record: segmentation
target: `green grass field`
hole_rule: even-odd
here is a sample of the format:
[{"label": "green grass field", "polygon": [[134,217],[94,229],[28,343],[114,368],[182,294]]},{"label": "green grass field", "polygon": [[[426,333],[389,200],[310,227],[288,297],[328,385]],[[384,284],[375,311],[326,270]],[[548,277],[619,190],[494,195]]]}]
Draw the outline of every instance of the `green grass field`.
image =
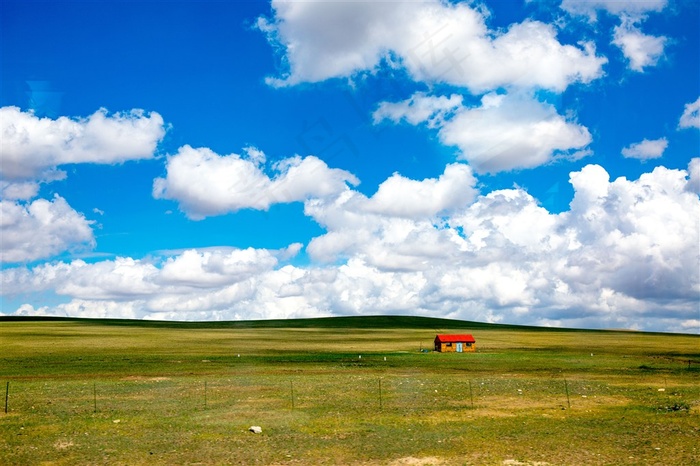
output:
[{"label": "green grass field", "polygon": [[[0,320],[0,393],[4,395],[9,381],[8,413],[0,413],[0,464],[232,464],[481,465],[700,464],[700,336],[550,329],[479,324],[426,318],[377,317],[226,323],[178,323],[95,320]],[[476,336],[478,353],[446,354],[419,351],[432,348],[435,333],[468,332]],[[262,426],[262,435],[247,432],[251,425]]]}]

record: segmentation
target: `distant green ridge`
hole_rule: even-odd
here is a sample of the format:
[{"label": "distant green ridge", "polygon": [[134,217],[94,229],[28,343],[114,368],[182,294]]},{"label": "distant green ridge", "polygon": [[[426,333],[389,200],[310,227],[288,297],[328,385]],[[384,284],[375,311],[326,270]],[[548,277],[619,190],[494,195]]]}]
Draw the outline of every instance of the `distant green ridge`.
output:
[{"label": "distant green ridge", "polygon": [[441,318],[410,316],[381,315],[371,316],[349,316],[294,319],[231,321],[200,321],[196,322],[123,319],[97,319],[37,316],[0,316],[0,322],[76,322],[91,325],[120,326],[129,326],[155,328],[213,329],[220,328],[244,329],[249,328],[336,328],[369,329],[394,329],[398,328],[413,329],[432,329],[437,332],[445,330],[501,329],[555,331],[592,331],[586,330],[485,323]]}]

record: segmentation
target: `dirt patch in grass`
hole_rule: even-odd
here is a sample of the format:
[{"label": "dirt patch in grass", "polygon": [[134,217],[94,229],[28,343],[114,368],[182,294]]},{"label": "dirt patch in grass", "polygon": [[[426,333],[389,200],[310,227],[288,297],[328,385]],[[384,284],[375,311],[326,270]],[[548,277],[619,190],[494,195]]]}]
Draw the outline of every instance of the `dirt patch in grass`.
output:
[{"label": "dirt patch in grass", "polygon": [[122,378],[120,380],[124,381],[153,382],[158,382],[170,380],[172,379],[169,377],[155,377],[135,376],[130,376]]},{"label": "dirt patch in grass", "polygon": [[[396,459],[386,463],[376,463],[377,464],[385,464],[391,466],[446,466],[454,464],[480,464],[470,462],[464,463],[465,458],[457,459],[455,458],[451,459],[441,458],[433,456],[425,457],[416,457],[410,456]],[[523,461],[512,459],[505,459],[500,464],[504,466],[550,466],[551,463],[540,461]],[[375,463],[363,463],[360,466],[374,466]]]},{"label": "dirt patch in grass", "polygon": [[436,457],[426,457],[422,458],[410,457],[405,457],[393,461],[387,464],[391,466],[441,466],[447,464],[442,460]]},{"label": "dirt patch in grass", "polygon": [[70,447],[74,446],[74,444],[72,441],[64,440],[59,440],[54,443],[54,447],[58,450],[64,450]]},{"label": "dirt patch in grass", "polygon": [[534,461],[536,462],[513,460],[515,459],[507,459],[509,460],[504,460],[502,463],[503,466],[547,466],[551,464],[547,462]]},{"label": "dirt patch in grass", "polygon": [[434,466],[445,466],[453,464],[458,464],[459,462],[451,461],[433,456],[421,457],[407,456],[391,460],[376,462],[372,461],[370,462],[352,463],[356,466]]}]

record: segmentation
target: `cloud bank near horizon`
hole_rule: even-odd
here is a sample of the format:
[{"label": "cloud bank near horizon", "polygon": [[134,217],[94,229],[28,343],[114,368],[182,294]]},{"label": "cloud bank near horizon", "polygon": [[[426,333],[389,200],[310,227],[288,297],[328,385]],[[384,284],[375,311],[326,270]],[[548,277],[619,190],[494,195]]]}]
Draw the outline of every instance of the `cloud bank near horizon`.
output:
[{"label": "cloud bank near horizon", "polygon": [[686,332],[700,331],[696,305],[700,298],[699,235],[696,218],[700,218],[700,201],[692,181],[697,178],[700,159],[694,159],[687,171],[657,167],[636,180],[614,179],[599,165],[588,165],[569,177],[575,192],[568,211],[557,214],[549,212],[521,187],[478,194],[476,180],[467,164],[450,164],[440,177],[414,181],[396,174],[385,181],[370,198],[349,187],[331,195],[303,200],[305,214],[321,225],[327,232],[312,239],[305,249],[314,262],[308,266],[294,265],[293,259],[304,246],[296,243],[282,250],[220,248],[192,249],[165,256],[140,259],[124,257],[90,263],[79,260],[5,269],[0,274],[4,294],[54,293],[65,302],[52,306],[21,305],[13,314],[187,320],[238,320],[374,314],[414,314],[470,320],[574,327],[652,329]]}]

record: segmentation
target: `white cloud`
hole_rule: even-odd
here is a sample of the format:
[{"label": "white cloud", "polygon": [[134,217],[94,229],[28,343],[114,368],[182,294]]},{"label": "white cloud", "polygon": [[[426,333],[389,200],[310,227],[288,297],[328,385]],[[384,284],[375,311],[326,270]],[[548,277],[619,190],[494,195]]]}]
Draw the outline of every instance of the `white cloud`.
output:
[{"label": "white cloud", "polygon": [[477,192],[475,188],[476,182],[469,167],[463,164],[450,164],[438,179],[410,180],[396,174],[381,184],[376,194],[369,198],[355,191],[349,191],[335,198],[309,200],[305,204],[305,212],[329,232],[313,239],[307,247],[307,251],[314,260],[333,262],[339,257],[360,257],[365,264],[391,270],[420,270],[433,259],[444,260],[449,252],[444,246],[453,240],[452,232],[434,228],[447,216],[464,208],[472,202]]},{"label": "white cloud", "polygon": [[154,283],[154,278],[159,273],[155,265],[141,260],[119,257],[113,260],[102,261],[92,264],[79,260],[74,261],[69,264],[48,264],[38,267],[40,274],[55,280],[54,288],[57,294],[83,300],[125,300],[144,299],[153,293],[167,291]]},{"label": "white cloud", "polygon": [[616,16],[626,16],[638,18],[650,12],[658,12],[664,9],[667,4],[667,0],[563,0],[561,4],[561,8],[573,14],[587,15],[591,20],[596,20],[596,11],[602,10]]},{"label": "white cloud", "polygon": [[679,121],[679,128],[696,128],[700,129],[700,96],[695,102],[689,103],[685,105],[683,113]]},{"label": "white cloud", "polygon": [[71,252],[92,248],[95,244],[91,224],[82,213],[77,212],[58,194],[52,200],[42,199],[28,202],[38,195],[41,183],[64,179],[67,174],[59,169],[63,165],[81,163],[115,164],[132,160],[152,158],[165,133],[163,118],[156,111],[148,114],[141,110],[109,115],[104,108],[85,118],[70,118],[63,116],[56,119],[37,117],[32,111],[24,112],[12,106],[0,108],[0,196],[2,207],[2,249],[0,256],[1,262],[24,262],[48,258],[67,251]]},{"label": "white cloud", "polygon": [[30,269],[20,267],[5,270],[3,274],[3,284],[12,283],[13,287],[5,288],[6,293],[18,294],[54,290],[57,294],[83,300],[140,300],[159,299],[158,295],[180,296],[190,294],[206,293],[249,280],[274,269],[280,258],[288,258],[298,253],[301,245],[293,244],[283,250],[220,248],[191,249],[161,258],[139,260],[125,257],[88,264],[82,260],[75,260],[69,263],[46,263]]},{"label": "white cloud", "polygon": [[1,107],[0,112],[0,132],[2,136],[0,162],[0,176],[7,180],[54,179],[63,175],[56,173],[56,167],[72,163],[92,163],[111,164],[153,157],[157,144],[164,137],[165,131],[162,117],[156,111],[148,114],[140,110],[108,115],[106,109],[101,109],[86,118],[74,119],[63,117],[54,120],[49,118],[39,118],[31,112],[24,112],[16,107]]},{"label": "white cloud", "polygon": [[582,267],[595,267],[597,277],[591,282],[599,289],[605,287],[635,299],[697,299],[700,292],[700,271],[697,266],[700,255],[698,245],[700,241],[699,226],[696,220],[700,214],[700,198],[686,191],[688,172],[657,167],[650,173],[643,174],[636,182],[620,178],[611,183],[605,170],[598,166],[587,166],[580,172],[572,174],[571,180],[576,192],[568,218],[569,224],[576,232],[579,249],[568,258],[569,263],[577,263]]},{"label": "white cloud", "polygon": [[690,160],[688,167],[689,178],[686,190],[693,193],[700,194],[700,157],[697,157]]},{"label": "white cloud", "polygon": [[393,175],[372,198],[350,189],[335,195],[305,201],[305,212],[328,231],[306,247],[309,255],[327,263],[295,267],[284,262],[299,250],[300,244],[281,251],[221,248],[182,251],[149,261],[123,258],[89,264],[82,261],[5,269],[0,272],[3,294],[54,292],[70,302],[46,308],[30,300],[16,312],[59,315],[202,320],[281,318],[378,313],[415,314],[495,322],[594,327],[622,327],[648,330],[693,331],[697,323],[697,303],[700,296],[700,224],[700,197],[687,188],[699,171],[694,161],[687,171],[658,167],[636,180],[612,179],[602,167],[592,164],[570,175],[575,194],[568,211],[553,215],[522,189],[497,190],[472,199],[470,190],[464,191],[464,203],[446,202],[448,209],[419,198],[415,209],[391,208],[391,202],[409,186],[420,192],[451,192],[457,179],[472,183],[464,165],[450,165],[440,178],[417,181]]},{"label": "white cloud", "polygon": [[159,281],[169,284],[196,287],[216,287],[241,281],[248,277],[273,268],[277,265],[277,258],[267,250],[249,248],[244,250],[189,250],[174,258],[169,258],[164,264],[161,269]]},{"label": "white cloud", "polygon": [[614,28],[612,43],[620,49],[627,60],[631,69],[638,72],[643,72],[644,68],[656,65],[663,55],[665,46],[669,39],[663,36],[653,36],[645,34],[637,26],[646,19],[649,13],[662,11],[667,5],[667,0],[562,0],[561,8],[572,14],[587,16],[591,22],[597,21],[597,11],[603,11],[620,18],[620,24]]},{"label": "white cloud", "polygon": [[350,77],[359,72],[375,70],[385,59],[392,66],[405,68],[415,80],[430,82],[443,82],[468,88],[473,91],[482,92],[501,87],[535,87],[561,91],[574,82],[588,82],[601,76],[605,58],[596,55],[594,47],[590,42],[580,46],[564,45],[557,40],[556,31],[551,25],[529,20],[511,26],[505,31],[489,30],[482,12],[464,3],[452,4],[437,0],[417,2],[370,2],[360,1],[292,2],[272,0],[274,17],[270,20],[259,18],[258,27],[267,34],[270,43],[284,53],[284,64],[289,70],[280,78],[269,78],[268,83],[279,86],[292,85],[304,82],[317,82],[336,77]]},{"label": "white cloud", "polygon": [[43,306],[36,308],[29,304],[24,304],[12,315],[23,316],[41,316],[64,317],[89,318],[112,318],[135,319],[142,319],[146,315],[142,310],[143,303],[138,301],[93,301],[74,299],[67,303],[60,304],[53,307]]},{"label": "white cloud", "polygon": [[622,149],[622,155],[627,158],[635,158],[643,160],[660,158],[668,145],[668,140],[664,138],[653,140],[649,140],[645,139],[641,142],[632,144],[629,146]]},{"label": "white cloud", "polygon": [[492,192],[482,197],[462,213],[451,218],[450,225],[461,227],[464,234],[464,249],[472,251],[488,250],[493,247],[488,259],[504,260],[515,251],[497,251],[498,243],[508,243],[519,249],[518,255],[554,249],[565,241],[556,234],[557,217],[552,215],[543,208],[537,205],[537,201],[522,189],[507,189]]},{"label": "white cloud", "polygon": [[422,121],[429,127],[439,128],[438,135],[442,143],[458,147],[461,151],[460,158],[466,160],[479,172],[496,172],[521,168],[530,168],[545,164],[564,154],[585,148],[592,140],[588,129],[559,115],[552,105],[536,101],[527,94],[501,94],[489,93],[482,97],[480,108],[461,106],[455,96],[448,98],[427,96],[419,92],[406,101],[397,103],[382,103],[374,114],[375,123],[385,118],[397,121],[404,119],[414,125]]},{"label": "white cloud", "polygon": [[40,183],[65,179],[65,173],[59,169],[62,165],[80,163],[116,164],[131,160],[153,158],[158,142],[164,137],[165,129],[162,117],[156,112],[148,114],[140,110],[110,115],[103,108],[86,118],[71,119],[64,116],[54,119],[37,117],[32,111],[24,112],[16,107],[1,107],[0,112],[0,196],[2,207],[2,247],[0,262],[23,262],[48,258],[60,253],[94,247],[95,241],[90,225],[94,223],[85,219],[84,215],[73,210],[63,198],[57,195],[52,200],[40,199],[30,202],[39,193]]},{"label": "white cloud", "polygon": [[234,154],[221,156],[206,148],[195,148],[184,146],[179,149],[177,154],[168,157],[166,168],[166,177],[154,179],[153,197],[178,201],[181,209],[192,219],[201,219],[207,216],[218,215],[245,209],[267,210],[271,204],[301,201],[311,197],[334,195],[347,189],[347,183],[358,184],[358,179],[347,171],[329,168],[323,161],[314,156],[288,158],[273,164],[272,169],[277,173],[273,179],[263,172],[264,155],[261,151],[248,149],[245,156]]},{"label": "white cloud", "polygon": [[15,182],[9,182],[4,180],[0,180],[0,199],[9,200],[28,200],[34,198],[38,193],[40,187],[39,183],[31,181]]},{"label": "white cloud", "polygon": [[[576,194],[569,211],[555,216],[538,205],[536,200],[520,189],[493,191],[436,224],[417,217],[412,219],[373,215],[361,209],[368,201],[360,195],[345,195],[333,202],[307,203],[307,213],[329,231],[313,240],[307,250],[312,257],[332,263],[340,258],[348,258],[348,264],[369,269],[370,276],[380,272],[383,278],[400,276],[423,285],[418,289],[406,287],[405,292],[415,300],[422,313],[452,312],[459,317],[524,322],[533,321],[553,323],[555,315],[558,325],[599,325],[650,328],[650,320],[667,311],[678,329],[680,322],[693,316],[700,293],[700,279],[696,264],[700,258],[697,217],[700,213],[700,199],[686,191],[687,172],[659,167],[634,182],[621,178],[611,182],[603,167],[592,165],[571,175]],[[352,293],[360,293],[363,287],[358,286]]]},{"label": "white cloud", "polygon": [[2,239],[2,247],[0,251],[0,263],[25,262],[47,258],[65,251],[93,247],[95,242],[89,221],[81,214],[72,209],[62,197],[55,195],[53,200],[38,199],[30,203],[16,202],[5,200],[0,200],[0,235]]},{"label": "white cloud", "polygon": [[417,125],[425,122],[430,127],[436,127],[441,125],[446,118],[450,116],[453,112],[462,107],[462,96],[454,94],[449,97],[443,96],[430,96],[422,92],[417,92],[409,99],[399,102],[382,102],[373,114],[373,120],[376,125],[385,119],[398,123],[403,120],[413,125]]},{"label": "white cloud", "polygon": [[469,166],[459,163],[448,165],[441,176],[437,179],[427,179],[420,181],[412,180],[395,173],[380,185],[377,192],[368,201],[364,210],[382,215],[411,218],[430,218],[439,214],[443,214],[463,207],[472,201],[477,193],[475,187],[476,181]]},{"label": "white cloud", "polygon": [[658,61],[663,55],[664,49],[667,39],[662,36],[653,36],[644,34],[635,26],[628,21],[623,20],[622,24],[614,28],[614,38],[612,43],[621,49],[624,55],[629,62],[629,67],[633,70],[639,72],[643,72],[644,68],[656,65]]}]

